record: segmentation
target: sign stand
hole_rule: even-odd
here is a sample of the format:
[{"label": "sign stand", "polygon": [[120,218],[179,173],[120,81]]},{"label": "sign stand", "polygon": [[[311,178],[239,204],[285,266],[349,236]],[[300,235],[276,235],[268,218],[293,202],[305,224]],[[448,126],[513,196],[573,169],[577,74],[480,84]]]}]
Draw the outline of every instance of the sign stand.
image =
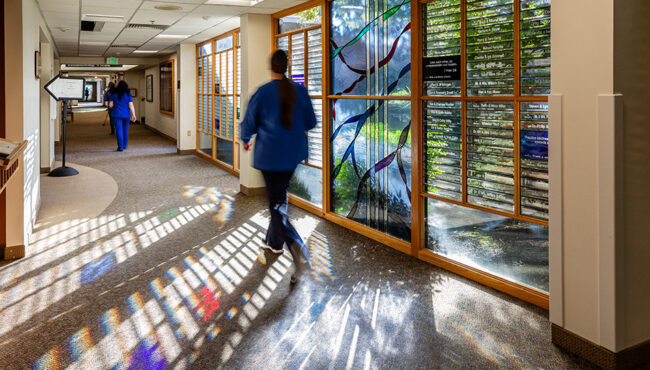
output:
[{"label": "sign stand", "polygon": [[67,109],[68,99],[63,99],[63,110],[62,137],[62,166],[51,171],[47,176],[54,177],[65,177],[77,175],[79,172],[75,169],[71,167],[66,167],[66,137],[67,113]]},{"label": "sign stand", "polygon": [[84,79],[80,78],[62,77],[61,75],[57,75],[43,87],[52,97],[58,101],[63,101],[63,119],[62,124],[63,128],[62,137],[62,166],[51,171],[47,176],[56,177],[65,177],[77,175],[79,173],[76,169],[66,166],[66,140],[67,110],[68,100],[73,99],[82,100],[84,95]]}]

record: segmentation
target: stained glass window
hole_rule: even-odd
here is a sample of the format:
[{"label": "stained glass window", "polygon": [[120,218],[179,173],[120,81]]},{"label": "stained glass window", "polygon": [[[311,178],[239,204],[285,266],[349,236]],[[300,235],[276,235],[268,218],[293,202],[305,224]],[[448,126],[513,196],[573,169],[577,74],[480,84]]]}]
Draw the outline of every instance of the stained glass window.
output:
[{"label": "stained glass window", "polygon": [[[330,100],[331,164],[330,172],[331,186],[331,211],[375,229],[405,240],[410,240],[411,220],[411,182],[410,100],[399,99],[410,95],[410,2],[406,0],[385,1],[369,0],[336,0],[331,3],[330,55],[332,91],[339,96]],[[365,99],[347,98],[346,95],[366,95]],[[373,99],[374,95],[391,96],[387,99]]]}]

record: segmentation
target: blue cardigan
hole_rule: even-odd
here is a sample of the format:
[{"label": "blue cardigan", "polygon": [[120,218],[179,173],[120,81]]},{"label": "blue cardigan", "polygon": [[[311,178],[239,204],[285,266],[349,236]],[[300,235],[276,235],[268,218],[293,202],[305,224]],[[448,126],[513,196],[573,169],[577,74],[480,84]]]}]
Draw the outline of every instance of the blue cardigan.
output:
[{"label": "blue cardigan", "polygon": [[248,143],[254,134],[257,134],[254,151],[254,160],[253,167],[260,170],[273,171],[293,171],[299,163],[306,159],[308,155],[308,145],[306,132],[314,128],[317,123],[311,100],[306,89],[301,85],[293,83],[296,90],[296,103],[293,113],[293,124],[290,130],[284,128],[281,123],[280,114],[280,103],[278,91],[278,80],[273,80],[260,87],[249,101],[244,118],[240,126],[240,137],[243,143]]}]

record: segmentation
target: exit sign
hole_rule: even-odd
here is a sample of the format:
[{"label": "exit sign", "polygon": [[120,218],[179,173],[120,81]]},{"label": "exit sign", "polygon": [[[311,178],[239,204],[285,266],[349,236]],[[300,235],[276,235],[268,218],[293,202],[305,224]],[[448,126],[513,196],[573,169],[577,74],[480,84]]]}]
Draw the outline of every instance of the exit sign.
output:
[{"label": "exit sign", "polygon": [[109,57],[107,58],[106,59],[106,63],[109,64],[118,64],[118,58],[116,57]]}]

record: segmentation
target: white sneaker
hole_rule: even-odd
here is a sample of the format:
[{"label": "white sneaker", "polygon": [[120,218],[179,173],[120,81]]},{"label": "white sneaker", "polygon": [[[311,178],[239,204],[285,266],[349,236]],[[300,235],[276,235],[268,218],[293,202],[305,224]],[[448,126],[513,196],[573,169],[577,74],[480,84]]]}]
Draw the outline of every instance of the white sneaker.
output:
[{"label": "white sneaker", "polygon": [[284,249],[275,249],[265,243],[262,243],[260,247],[264,249],[268,250],[275,254],[282,254],[284,251]]}]

